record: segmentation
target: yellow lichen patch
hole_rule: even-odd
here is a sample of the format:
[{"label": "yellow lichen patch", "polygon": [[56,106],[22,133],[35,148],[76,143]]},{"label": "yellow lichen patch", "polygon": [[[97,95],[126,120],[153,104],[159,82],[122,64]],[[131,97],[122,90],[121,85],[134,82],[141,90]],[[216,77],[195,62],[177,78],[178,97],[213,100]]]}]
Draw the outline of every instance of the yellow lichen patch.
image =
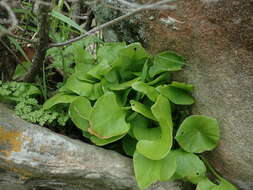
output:
[{"label": "yellow lichen patch", "polygon": [[0,125],[0,153],[2,153],[7,157],[9,157],[10,156],[12,152],[19,152],[21,149],[22,143],[21,139],[21,135],[22,133],[18,131],[10,131],[4,130]]}]

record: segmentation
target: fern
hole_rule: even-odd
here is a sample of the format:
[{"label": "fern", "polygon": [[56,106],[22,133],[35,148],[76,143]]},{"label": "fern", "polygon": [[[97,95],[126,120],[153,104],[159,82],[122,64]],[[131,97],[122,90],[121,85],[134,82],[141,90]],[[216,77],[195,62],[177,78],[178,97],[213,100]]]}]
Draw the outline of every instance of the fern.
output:
[{"label": "fern", "polygon": [[64,126],[69,118],[67,112],[61,106],[50,108],[52,109],[44,110],[37,100],[41,95],[40,90],[35,86],[29,83],[13,82],[4,83],[0,80],[0,102],[9,102],[14,104],[14,109],[16,114],[21,118],[29,122],[36,123],[42,126],[45,125],[57,125]]}]

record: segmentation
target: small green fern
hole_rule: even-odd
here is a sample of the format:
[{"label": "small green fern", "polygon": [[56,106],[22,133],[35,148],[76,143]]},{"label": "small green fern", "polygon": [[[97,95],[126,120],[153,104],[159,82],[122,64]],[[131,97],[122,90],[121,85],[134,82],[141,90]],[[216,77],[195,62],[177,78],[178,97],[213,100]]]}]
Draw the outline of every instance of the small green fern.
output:
[{"label": "small green fern", "polygon": [[55,107],[51,109],[45,110],[43,108],[39,103],[37,99],[41,94],[40,90],[35,86],[31,84],[18,82],[10,82],[4,83],[0,80],[0,102],[9,102],[15,105],[15,111],[18,116],[27,121],[40,124],[41,126],[46,125],[59,125],[64,126],[69,118],[67,112],[61,106]]}]

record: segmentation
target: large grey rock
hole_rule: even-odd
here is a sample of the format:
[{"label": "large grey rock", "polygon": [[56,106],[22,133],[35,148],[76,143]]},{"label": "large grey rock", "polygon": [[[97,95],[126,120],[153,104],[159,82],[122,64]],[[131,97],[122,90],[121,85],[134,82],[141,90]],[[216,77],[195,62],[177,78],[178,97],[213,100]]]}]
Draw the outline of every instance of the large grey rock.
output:
[{"label": "large grey rock", "polygon": [[[86,144],[80,141],[71,139],[65,136],[56,134],[45,128],[28,123],[20,119],[11,111],[0,103],[0,190],[138,190],[133,173],[132,160],[115,152],[94,146]],[[180,182],[167,183],[158,183],[153,185],[149,190],[182,190]]]},{"label": "large grey rock", "polygon": [[[110,40],[115,39],[130,41],[124,34],[128,34],[134,28],[138,35],[134,37],[136,39],[141,38],[144,43],[149,50],[154,53],[169,49],[174,50],[186,57],[189,63],[182,72],[177,73],[175,77],[177,80],[191,83],[196,86],[194,94],[198,102],[193,107],[193,114],[203,114],[215,117],[219,120],[221,129],[221,140],[217,149],[207,155],[208,159],[223,176],[245,190],[253,190],[253,184],[253,94],[253,0],[178,0],[176,11],[151,11],[140,14],[117,25],[109,29],[110,33],[114,32],[113,36],[106,36]],[[100,14],[97,15],[98,19],[102,21],[106,18],[110,18],[108,12],[102,19]],[[169,17],[174,18],[181,22],[172,22]]]}]

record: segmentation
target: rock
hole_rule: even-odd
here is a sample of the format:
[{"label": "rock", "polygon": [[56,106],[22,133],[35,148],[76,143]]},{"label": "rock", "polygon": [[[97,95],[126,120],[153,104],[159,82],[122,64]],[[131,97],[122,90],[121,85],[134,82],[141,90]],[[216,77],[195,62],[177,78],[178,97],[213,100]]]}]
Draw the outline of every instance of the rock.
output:
[{"label": "rock", "polygon": [[[176,73],[175,78],[180,81],[188,82],[195,85],[195,90],[194,95],[198,101],[193,108],[193,114],[203,114],[217,118],[219,121],[221,129],[221,140],[217,149],[207,154],[208,158],[221,175],[237,185],[240,189],[247,190],[253,190],[253,131],[252,127],[253,119],[253,0],[182,0],[177,2],[177,7],[176,11],[149,11],[135,16],[109,29],[110,31],[114,30],[114,35],[120,40],[125,40],[129,42],[129,36],[123,36],[132,30],[132,28],[137,29],[138,35],[133,38],[137,39],[140,38],[151,53],[156,53],[168,49],[173,50],[186,57],[189,64],[185,67],[184,71]],[[177,19],[174,23],[168,22],[172,18]],[[125,28],[126,23],[132,27]],[[101,15],[96,15],[100,19]],[[153,19],[148,19],[152,16]]]},{"label": "rock", "polygon": [[[115,152],[81,142],[55,133],[45,128],[28,123],[15,116],[13,112],[0,103],[0,190],[138,190],[133,173],[132,160]],[[156,183],[148,190],[181,190],[181,182]]]}]

